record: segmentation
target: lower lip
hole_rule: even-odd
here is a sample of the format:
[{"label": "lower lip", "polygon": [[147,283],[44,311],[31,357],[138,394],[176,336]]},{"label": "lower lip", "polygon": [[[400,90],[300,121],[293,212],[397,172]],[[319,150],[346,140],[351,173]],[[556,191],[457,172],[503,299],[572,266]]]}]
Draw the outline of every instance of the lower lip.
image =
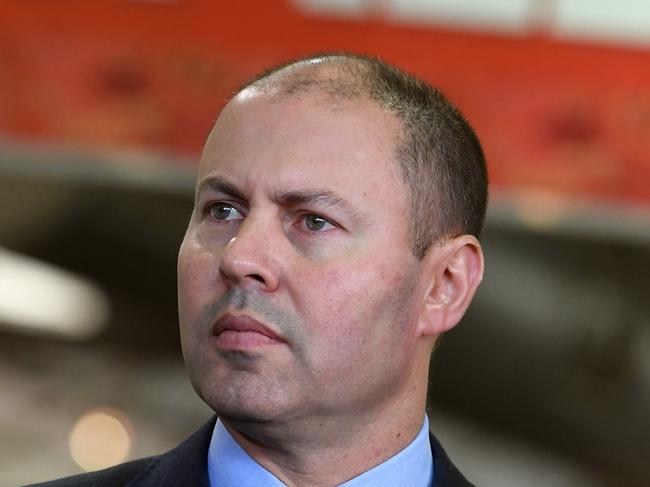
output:
[{"label": "lower lip", "polygon": [[232,350],[240,350],[251,349],[283,343],[278,340],[272,338],[257,332],[251,331],[245,331],[225,330],[215,337],[215,339],[217,344],[220,348]]}]

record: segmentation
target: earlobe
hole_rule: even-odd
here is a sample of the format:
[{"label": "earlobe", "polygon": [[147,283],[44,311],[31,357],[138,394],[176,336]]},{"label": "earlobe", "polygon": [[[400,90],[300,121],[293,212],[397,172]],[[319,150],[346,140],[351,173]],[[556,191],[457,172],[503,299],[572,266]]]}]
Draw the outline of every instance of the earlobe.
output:
[{"label": "earlobe", "polygon": [[482,250],[480,244],[476,238],[470,235],[463,235],[431,247],[425,258],[424,264],[428,269],[425,275],[425,291],[419,323],[419,331],[422,336],[437,335],[449,330],[459,322],[469,305],[482,279],[484,266]]}]

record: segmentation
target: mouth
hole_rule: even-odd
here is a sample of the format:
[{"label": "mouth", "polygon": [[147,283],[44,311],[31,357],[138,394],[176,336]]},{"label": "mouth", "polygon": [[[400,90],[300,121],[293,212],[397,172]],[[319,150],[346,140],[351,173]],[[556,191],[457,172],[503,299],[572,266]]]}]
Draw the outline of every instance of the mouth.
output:
[{"label": "mouth", "polygon": [[227,350],[245,350],[258,348],[271,345],[278,345],[286,342],[283,338],[269,327],[246,315],[235,316],[231,314],[227,313],[217,320],[212,330],[212,335],[218,347]]}]

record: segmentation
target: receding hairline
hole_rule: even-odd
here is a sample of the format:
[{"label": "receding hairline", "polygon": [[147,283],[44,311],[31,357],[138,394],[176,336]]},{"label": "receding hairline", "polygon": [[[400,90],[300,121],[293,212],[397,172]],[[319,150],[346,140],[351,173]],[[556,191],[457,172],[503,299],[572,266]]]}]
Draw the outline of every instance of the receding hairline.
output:
[{"label": "receding hairline", "polygon": [[252,80],[248,82],[235,92],[234,99],[249,94],[269,95],[273,98],[278,99],[309,94],[321,95],[334,102],[363,98],[374,99],[372,85],[367,79],[367,74],[372,70],[372,64],[379,60],[359,55],[340,53],[324,54],[287,63],[263,72]]},{"label": "receding hairline", "polygon": [[235,93],[231,101],[262,97],[272,102],[281,102],[293,98],[310,98],[321,108],[330,110],[334,112],[354,108],[359,103],[370,103],[395,122],[394,142],[395,146],[395,162],[398,162],[398,150],[406,134],[406,120],[378,95],[371,79],[371,72],[376,62],[393,69],[378,59],[357,54],[343,53],[325,53],[287,63],[267,70],[245,84]]}]

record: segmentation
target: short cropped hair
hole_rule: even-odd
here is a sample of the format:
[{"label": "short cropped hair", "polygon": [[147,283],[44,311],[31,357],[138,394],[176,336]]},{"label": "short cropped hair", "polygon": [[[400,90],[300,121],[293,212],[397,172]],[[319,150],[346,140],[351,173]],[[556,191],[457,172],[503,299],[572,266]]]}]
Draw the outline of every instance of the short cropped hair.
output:
[{"label": "short cropped hair", "polygon": [[244,85],[237,93],[249,88],[268,90],[281,97],[317,92],[333,102],[366,98],[372,99],[385,111],[392,114],[401,122],[402,130],[396,146],[396,160],[409,194],[409,234],[412,253],[421,260],[431,245],[437,241],[465,234],[480,236],[487,206],[487,171],[483,151],[476,135],[466,119],[441,92],[417,77],[376,58],[346,53],[326,53],[308,56],[271,68]]}]

